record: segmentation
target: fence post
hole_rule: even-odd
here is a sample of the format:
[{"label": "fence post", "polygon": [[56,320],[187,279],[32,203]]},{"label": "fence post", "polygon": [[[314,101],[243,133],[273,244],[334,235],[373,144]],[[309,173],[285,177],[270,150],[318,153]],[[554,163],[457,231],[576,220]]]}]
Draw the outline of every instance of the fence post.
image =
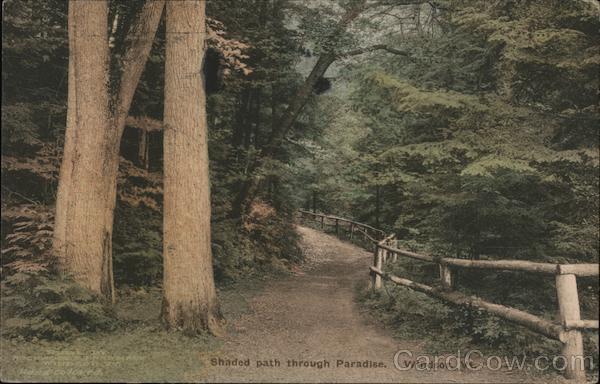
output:
[{"label": "fence post", "polygon": [[[370,281],[369,288],[374,289],[375,289],[376,283],[376,276],[377,276],[375,272],[371,271],[370,276]],[[376,267],[377,265],[377,248],[374,252],[373,257],[373,266]]]},{"label": "fence post", "polygon": [[453,286],[453,281],[452,272],[450,268],[447,264],[441,263],[439,265],[439,269],[441,284],[444,290],[451,290]]},{"label": "fence post", "polygon": [[[380,249],[377,245],[376,247],[376,251],[377,255],[376,262],[376,266],[379,270],[383,270],[383,265],[382,261],[383,257],[383,249]],[[377,274],[376,276],[375,287],[377,289],[381,289],[382,287],[382,278],[381,276]]]},{"label": "fence post", "polygon": [[350,232],[349,237],[351,241],[353,239],[354,225],[353,223],[350,223]]},{"label": "fence post", "polygon": [[[561,336],[561,340],[563,344],[562,350],[562,354],[566,360],[566,366],[564,372],[564,376],[568,379],[573,379],[584,382],[586,381],[585,372],[583,350],[583,343],[581,331],[576,329],[565,330]],[[556,283],[557,295],[561,322],[565,327],[568,320],[580,320],[580,310],[576,279],[576,275],[572,274],[556,274]]]},{"label": "fence post", "polygon": [[[378,245],[375,245],[374,255],[374,259],[373,263],[374,267],[380,270],[382,270],[382,252],[381,254],[382,249],[379,248]],[[375,289],[377,290],[382,288],[382,281],[381,276],[374,272],[372,272],[371,279],[371,288]]]},{"label": "fence post", "polygon": [[339,235],[339,221],[336,217],[335,222],[335,231],[336,235]]},{"label": "fence post", "polygon": [[321,216],[321,229],[324,229],[324,222],[325,216]]}]

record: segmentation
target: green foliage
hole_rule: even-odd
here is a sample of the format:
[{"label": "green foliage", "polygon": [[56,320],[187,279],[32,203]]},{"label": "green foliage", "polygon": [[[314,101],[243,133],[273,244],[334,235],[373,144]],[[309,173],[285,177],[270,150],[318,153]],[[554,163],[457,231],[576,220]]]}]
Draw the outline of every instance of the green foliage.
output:
[{"label": "green foliage", "polygon": [[2,267],[7,275],[22,272],[29,273],[47,272],[53,270],[54,259],[51,252],[53,229],[53,214],[45,207],[30,204],[21,206],[15,209],[3,209],[2,215],[3,227]]},{"label": "green foliage", "polygon": [[136,208],[124,206],[119,206],[115,213],[115,220],[113,240],[113,263],[115,283],[136,286],[143,286],[154,285],[162,280],[162,219],[159,213],[140,207]]},{"label": "green foliage", "polygon": [[[251,276],[255,276],[273,269],[284,269],[285,265],[300,261],[301,253],[297,246],[298,236],[286,217],[279,214],[271,207],[263,203],[256,205],[241,228],[238,220],[221,220],[213,222],[212,233],[212,245],[215,276],[218,284],[225,284]],[[162,279],[162,221],[160,213],[140,207],[130,207],[121,204],[116,211],[113,244],[113,263],[115,279],[118,286],[145,287],[159,285]]]},{"label": "green foliage", "polygon": [[446,305],[421,293],[387,283],[383,291],[364,290],[359,293],[358,299],[360,303],[383,322],[391,327],[398,338],[406,340],[423,340],[429,353],[442,353],[455,352],[457,344],[496,353],[505,353],[516,356],[525,355],[535,357],[541,355],[551,355],[558,349],[558,342],[545,339],[534,333],[518,327],[475,308],[464,306]]},{"label": "green foliage", "polygon": [[359,303],[386,325],[391,327],[397,337],[408,340],[423,340],[426,344],[426,348],[432,352],[448,352],[456,345],[463,345],[468,341],[468,337],[461,335],[457,336],[453,331],[455,326],[450,308],[422,294],[387,284],[385,289],[381,291],[365,290],[359,292],[358,299]]},{"label": "green foliage", "polygon": [[55,140],[64,124],[66,108],[67,37],[66,28],[66,3],[55,1],[46,1],[18,0],[3,3],[2,68],[3,100],[2,121],[2,153],[11,152],[24,154],[38,147],[41,139]]},{"label": "green foliage", "polygon": [[2,217],[3,227],[8,233],[3,233],[1,315],[3,336],[22,338],[29,340],[45,339],[58,340],[68,339],[82,332],[90,332],[113,329],[116,324],[114,317],[106,304],[88,290],[83,288],[68,278],[59,275],[56,269],[56,261],[51,251],[53,227],[52,222],[53,216],[48,208],[40,205],[12,205],[8,210],[3,207]]},{"label": "green foliage", "polygon": [[386,94],[389,99],[394,102],[394,106],[400,111],[406,112],[427,113],[437,113],[441,114],[468,108],[474,110],[483,108],[477,101],[475,97],[451,91],[423,91],[407,83],[381,72],[376,72],[367,76],[365,80],[365,86],[370,87],[376,87]]},{"label": "green foliage", "polygon": [[597,69],[599,61],[597,46],[598,42],[592,31],[598,24],[597,10],[584,1],[565,1],[545,0],[540,2],[525,2],[517,4],[486,6],[479,2],[474,2],[475,6],[458,10],[453,20],[459,29],[468,30],[485,39],[488,44],[501,49],[497,70],[498,79],[507,95],[517,102],[539,103],[562,109],[572,106],[585,107],[594,98],[598,87]]},{"label": "green foliage", "polygon": [[[321,133],[304,144],[304,152],[298,151],[298,167],[309,170],[301,173],[304,206],[312,207],[311,195],[316,193],[317,209],[354,218],[397,234],[402,247],[438,255],[472,259],[519,259],[558,263],[598,262],[599,247],[598,142],[599,113],[597,108],[599,28],[597,9],[582,1],[535,1],[451,1],[440,7],[434,21],[420,29],[389,32],[386,43],[407,53],[393,56],[384,52],[365,57],[349,59],[337,82],[345,89],[321,99],[312,111],[315,128]],[[428,329],[438,343],[455,337],[478,345],[534,354],[554,350],[557,346],[534,341],[533,334],[469,308],[441,308],[421,294],[388,287],[389,294],[372,294],[365,300],[403,335],[419,337],[414,330]],[[460,271],[456,288],[492,301],[521,308],[551,319],[556,312],[555,291],[551,280],[513,273],[486,273],[479,271]],[[438,272],[423,264],[408,262],[396,267],[397,275],[432,284]],[[596,282],[585,282],[580,286],[589,318],[597,317]]]},{"label": "green foliage", "polygon": [[301,252],[297,245],[298,235],[287,218],[277,215],[274,209],[264,203],[256,203],[241,230],[236,220],[228,220],[215,223],[213,227],[213,251],[215,274],[217,281],[224,284],[254,276],[270,271],[281,272],[293,263],[301,261]]},{"label": "green foliage", "polygon": [[89,291],[67,279],[54,276],[43,273],[31,273],[19,272],[6,277],[2,282],[2,312],[3,336],[24,338],[28,340],[37,339],[63,340],[68,339],[81,332],[90,332],[113,329],[116,324],[114,317],[106,305],[97,297]]},{"label": "green foliage", "polygon": [[4,107],[2,110],[2,142],[13,145],[26,145],[31,146],[39,143],[38,135],[38,126],[33,122],[32,110],[22,103],[18,103],[13,105]]},{"label": "green foliage", "polygon": [[390,40],[389,45],[403,46],[410,56],[375,56],[365,61],[350,62],[348,75],[344,77],[356,115],[350,123],[337,116],[340,109],[347,108],[346,94],[339,93],[337,104],[330,100],[323,101],[324,108],[314,111],[325,121],[319,152],[304,157],[327,178],[309,174],[308,186],[320,196],[320,205],[396,232],[405,240],[412,240],[435,252],[473,258],[514,258],[569,262],[597,261],[598,247],[598,158],[596,90],[598,85],[597,41],[590,27],[599,25],[590,8],[582,2],[559,2],[548,0],[545,7],[533,2],[453,2],[441,13],[440,30],[429,37],[417,32]]}]

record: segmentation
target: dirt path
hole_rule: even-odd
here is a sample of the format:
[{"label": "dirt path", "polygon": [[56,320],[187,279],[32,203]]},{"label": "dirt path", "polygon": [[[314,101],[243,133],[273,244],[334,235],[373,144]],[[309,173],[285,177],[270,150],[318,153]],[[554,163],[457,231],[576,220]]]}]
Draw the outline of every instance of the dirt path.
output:
[{"label": "dirt path", "polygon": [[[298,227],[307,259],[303,267],[295,276],[267,284],[263,292],[251,299],[249,311],[237,320],[230,321],[232,331],[226,338],[221,349],[200,356],[204,367],[191,374],[189,379],[216,382],[455,382],[524,382],[558,380],[555,376],[532,377],[520,372],[482,370],[478,371],[450,371],[444,368],[431,372],[412,370],[400,371],[394,367],[393,358],[398,350],[410,350],[419,355],[419,342],[396,342],[390,334],[365,318],[354,303],[354,287],[357,281],[368,278],[367,271],[371,256],[368,252],[313,229]],[[375,368],[338,367],[338,359],[347,363],[368,360],[380,366]],[[310,366],[292,367],[293,361],[301,362]],[[249,366],[229,365],[240,361],[248,362]]]}]

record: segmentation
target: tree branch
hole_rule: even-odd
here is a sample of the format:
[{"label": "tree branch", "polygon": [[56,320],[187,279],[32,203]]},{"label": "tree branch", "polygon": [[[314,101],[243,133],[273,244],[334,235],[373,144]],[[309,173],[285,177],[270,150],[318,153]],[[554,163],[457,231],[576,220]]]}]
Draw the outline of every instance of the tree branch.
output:
[{"label": "tree branch", "polygon": [[399,50],[395,48],[388,46],[384,44],[378,44],[372,46],[358,49],[338,54],[338,57],[343,58],[354,56],[375,51],[379,50],[383,50],[396,55],[406,56],[410,56],[409,52]]},{"label": "tree branch", "polygon": [[[319,78],[323,76],[329,67],[338,57],[334,52],[326,52],[321,55],[315,64],[311,72],[297,91],[295,95],[291,100],[287,108],[284,112],[274,132],[272,132],[263,152],[263,156],[270,157],[276,150],[287,133],[291,128],[308,100]],[[342,34],[353,21],[360,16],[365,9],[366,0],[359,0],[354,6],[346,10],[346,12],[338,22],[330,38],[330,40]]]},{"label": "tree branch", "polygon": [[156,33],[158,28],[165,4],[165,0],[150,1],[146,1],[137,19],[125,38],[125,42],[127,49],[123,56],[121,81],[120,79],[119,90],[115,103],[114,117],[118,140],[119,142],[124,128],[126,119],[138,84],[141,77],[151,50]]}]

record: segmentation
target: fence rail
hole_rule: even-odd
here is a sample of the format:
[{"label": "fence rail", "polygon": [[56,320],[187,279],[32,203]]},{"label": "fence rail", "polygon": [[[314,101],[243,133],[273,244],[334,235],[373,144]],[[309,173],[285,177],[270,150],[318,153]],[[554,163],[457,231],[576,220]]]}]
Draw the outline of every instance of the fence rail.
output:
[{"label": "fence rail", "polygon": [[[471,260],[433,256],[400,249],[394,246],[396,242],[393,234],[386,236],[384,231],[362,223],[336,216],[300,210],[301,217],[310,216],[321,222],[321,229],[327,224],[325,220],[333,221],[338,235],[340,223],[349,223],[350,239],[356,230],[362,232],[373,245],[373,264],[370,268],[370,287],[376,290],[381,289],[385,280],[451,303],[476,307],[512,322],[521,325],[538,333],[562,343],[562,353],[566,361],[566,367],[563,373],[566,378],[585,382],[585,373],[582,329],[599,329],[599,321],[581,319],[576,277],[599,276],[600,268],[599,264],[560,264],[544,263],[516,260]],[[489,302],[476,296],[466,295],[454,290],[454,273],[457,268],[472,268],[508,271],[519,271],[552,275],[555,277],[560,323],[554,322],[515,308]],[[385,264],[396,261],[401,256],[438,264],[439,268],[439,286],[434,287],[386,273],[384,269]],[[369,231],[377,237],[368,235]]]},{"label": "fence rail", "polygon": [[[352,220],[336,216],[302,210],[299,210],[300,213],[306,215],[310,215],[314,217],[321,222],[321,229],[327,224],[326,220],[332,221],[336,229],[336,234],[339,234],[340,226],[341,223],[345,223],[348,224],[350,234],[353,234],[356,230],[360,231],[369,237],[373,241],[377,241],[375,237],[384,238],[387,234],[383,231],[366,224],[357,222]],[[375,235],[377,237],[370,236],[369,232]]]}]

